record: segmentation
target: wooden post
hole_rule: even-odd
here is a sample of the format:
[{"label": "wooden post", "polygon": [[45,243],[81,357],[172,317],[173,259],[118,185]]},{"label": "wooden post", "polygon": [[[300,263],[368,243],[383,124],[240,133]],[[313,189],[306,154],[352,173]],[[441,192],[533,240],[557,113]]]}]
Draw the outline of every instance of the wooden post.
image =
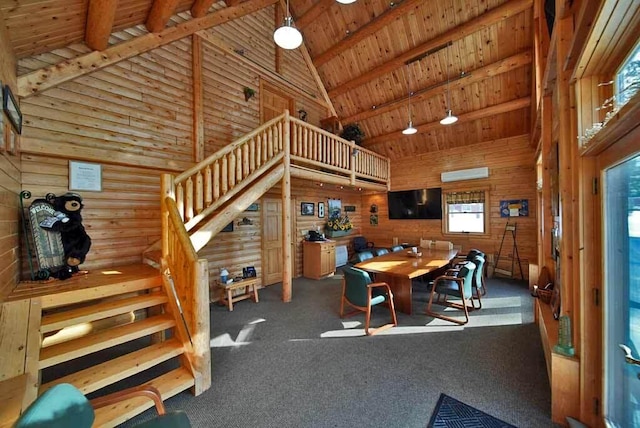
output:
[{"label": "wooden post", "polygon": [[192,37],[192,64],[193,86],[193,154],[194,162],[198,163],[204,159],[204,129],[203,96],[202,69],[202,38],[195,33]]},{"label": "wooden post", "polygon": [[209,305],[210,301],[209,290],[209,280],[208,261],[205,259],[200,259],[196,262],[195,273],[195,277],[192,300],[194,304],[193,312],[194,322],[191,330],[194,353],[194,368],[200,374],[196,378],[197,382],[194,386],[194,394],[198,395],[211,387],[211,363],[210,340],[210,318]]},{"label": "wooden post", "polygon": [[282,180],[282,212],[283,254],[282,283],[282,298],[283,302],[290,302],[292,297],[292,253],[290,244],[292,240],[291,219],[291,190],[290,186],[291,182],[290,169],[290,126],[289,111],[286,109],[284,123],[285,123],[284,132],[284,156],[283,158],[284,172]]},{"label": "wooden post", "polygon": [[541,135],[541,146],[542,162],[544,170],[542,194],[543,208],[543,215],[541,220],[542,224],[542,245],[543,251],[539,256],[539,265],[541,269],[544,265],[550,268],[555,265],[551,252],[551,231],[553,223],[551,184],[551,170],[556,167],[550,164],[550,158],[552,142],[552,125],[553,121],[552,110],[552,100],[551,96],[545,96],[542,100],[542,123],[545,124],[542,128]]},{"label": "wooden post", "polygon": [[174,189],[174,179],[172,175],[168,174],[162,174],[161,179],[161,211],[162,233],[161,240],[162,238],[162,257],[166,259],[168,256],[169,249],[168,232],[169,229],[168,224],[168,210],[166,206],[165,199],[166,197],[175,198]]}]

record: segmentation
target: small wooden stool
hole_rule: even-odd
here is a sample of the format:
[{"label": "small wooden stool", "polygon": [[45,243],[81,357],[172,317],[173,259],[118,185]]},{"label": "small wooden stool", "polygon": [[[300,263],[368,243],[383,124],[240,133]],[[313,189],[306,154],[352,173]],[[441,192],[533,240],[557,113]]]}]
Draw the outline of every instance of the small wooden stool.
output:
[{"label": "small wooden stool", "polygon": [[[258,286],[258,278],[246,278],[242,280],[235,281],[230,284],[223,284],[218,281],[218,287],[220,290],[220,302],[223,304],[228,306],[229,311],[233,311],[233,303],[245,299],[252,298],[255,303],[259,302],[258,291],[257,284]],[[233,291],[240,288],[244,288],[244,293],[239,295],[234,296]]]}]

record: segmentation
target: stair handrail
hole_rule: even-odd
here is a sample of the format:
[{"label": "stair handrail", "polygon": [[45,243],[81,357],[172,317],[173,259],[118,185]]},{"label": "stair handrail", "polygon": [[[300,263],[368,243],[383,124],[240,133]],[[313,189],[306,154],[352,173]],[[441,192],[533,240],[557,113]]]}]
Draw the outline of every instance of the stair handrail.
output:
[{"label": "stair handrail", "polygon": [[[162,266],[164,275],[163,280],[167,289],[167,294],[170,302],[169,306],[175,319],[177,336],[183,343],[195,381],[194,388],[196,396],[211,386],[211,360],[209,339],[210,331],[209,308],[209,285],[208,263],[206,259],[199,259],[186,230],[175,201],[168,196],[163,199],[162,207],[163,233],[162,239],[163,245]],[[170,276],[169,281],[166,275]]]}]

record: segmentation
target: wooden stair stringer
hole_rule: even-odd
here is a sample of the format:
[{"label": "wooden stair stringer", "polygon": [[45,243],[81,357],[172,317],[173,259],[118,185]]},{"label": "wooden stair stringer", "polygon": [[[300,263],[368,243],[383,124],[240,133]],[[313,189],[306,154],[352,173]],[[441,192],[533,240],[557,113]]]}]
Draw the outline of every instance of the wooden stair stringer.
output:
[{"label": "wooden stair stringer", "polygon": [[197,230],[189,230],[192,243],[196,252],[201,249],[230,222],[253,203],[257,200],[282,179],[284,175],[284,165],[280,163],[256,180],[242,192],[238,194],[217,211],[213,215],[210,219],[200,225]]},{"label": "wooden stair stringer", "polygon": [[158,364],[180,355],[184,352],[183,345],[174,338],[166,341],[157,343],[88,368],[57,379],[41,386],[39,392],[41,393],[54,386],[61,383],[69,383],[81,390],[84,395],[144,371]]},{"label": "wooden stair stringer", "polygon": [[[138,397],[96,410],[94,426],[99,427],[114,427],[152,407],[154,403],[148,399]],[[183,367],[181,367],[154,379],[146,384],[154,386],[160,391],[163,401],[185,390],[194,386],[194,379],[191,373]]]}]

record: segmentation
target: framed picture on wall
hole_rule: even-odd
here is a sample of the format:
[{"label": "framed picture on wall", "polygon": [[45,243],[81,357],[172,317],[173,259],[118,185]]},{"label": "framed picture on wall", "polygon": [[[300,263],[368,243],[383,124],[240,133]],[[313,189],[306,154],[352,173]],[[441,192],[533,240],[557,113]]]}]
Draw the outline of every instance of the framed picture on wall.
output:
[{"label": "framed picture on wall", "polygon": [[324,218],[325,216],[325,206],[324,202],[318,202],[318,217],[320,218]]},{"label": "framed picture on wall", "polygon": [[303,202],[301,204],[301,215],[304,216],[312,216],[314,215],[315,207],[315,203]]},{"label": "framed picture on wall", "polygon": [[9,120],[17,133],[21,135],[22,125],[22,114],[18,106],[18,104],[9,86],[5,84],[3,92],[3,109]]}]

